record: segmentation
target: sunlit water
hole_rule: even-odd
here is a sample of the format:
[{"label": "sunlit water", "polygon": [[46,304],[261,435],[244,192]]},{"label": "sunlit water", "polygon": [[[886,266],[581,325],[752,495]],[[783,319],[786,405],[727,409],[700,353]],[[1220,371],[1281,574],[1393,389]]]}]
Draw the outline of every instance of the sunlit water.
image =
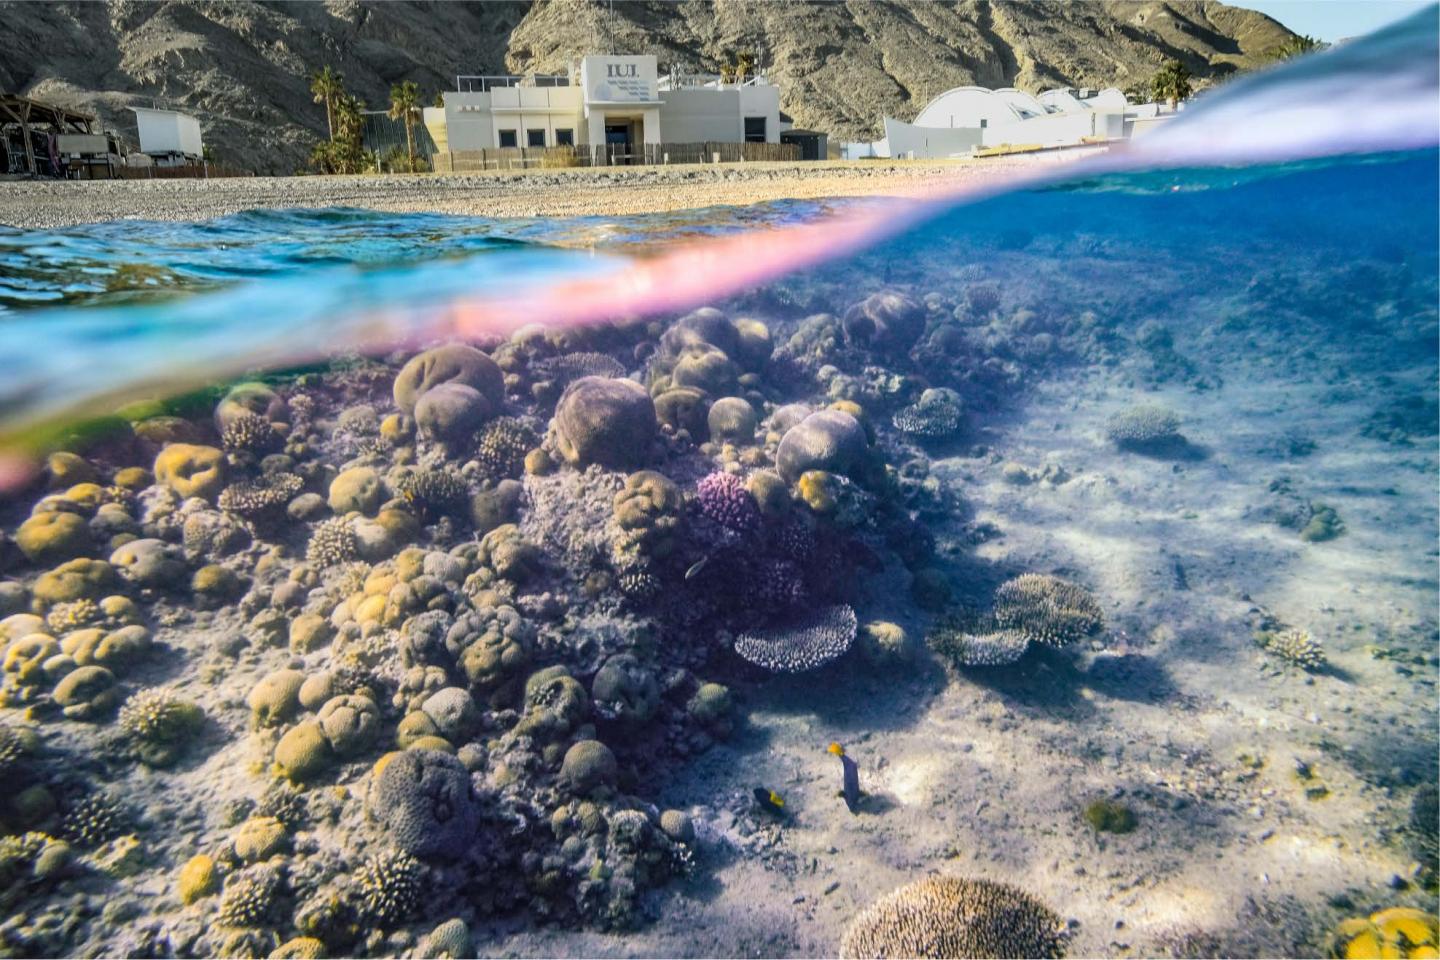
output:
[{"label": "sunlit water", "polygon": [[[0,939],[16,955],[91,951],[190,956],[318,949],[341,955],[433,954],[463,934],[462,950],[532,954],[768,955],[940,951],[934,955],[1422,955],[1435,942],[1437,307],[1440,292],[1433,22],[1423,16],[1368,42],[1249,82],[1189,110],[1170,136],[1054,180],[945,206],[791,203],[635,218],[553,222],[329,211],[252,212],[205,223],[0,233],[0,341],[11,364],[0,394],[17,465],[65,443],[88,459],[54,459],[3,501],[4,722],[39,742],[5,734],[8,919]],[[1009,919],[954,925],[969,893],[909,929],[866,911],[885,893],[932,874],[1014,884]],[[462,333],[494,360],[442,360],[429,380],[410,358]],[[142,722],[140,705],[165,696],[199,706],[204,724]],[[404,746],[449,794],[406,793],[391,751]],[[197,853],[214,860],[214,881],[185,904],[175,877]],[[68,842],[69,869],[39,870],[51,836]],[[857,765],[851,795],[832,741]]]}]

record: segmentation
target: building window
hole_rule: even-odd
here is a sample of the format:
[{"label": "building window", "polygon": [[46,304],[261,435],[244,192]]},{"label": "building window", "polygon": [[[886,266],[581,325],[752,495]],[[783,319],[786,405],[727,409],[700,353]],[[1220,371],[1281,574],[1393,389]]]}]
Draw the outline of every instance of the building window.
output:
[{"label": "building window", "polygon": [[533,148],[543,148],[545,145],[545,129],[527,129],[527,146]]},{"label": "building window", "polygon": [[499,131],[499,146],[502,148],[513,148],[518,146],[517,131],[513,129],[503,129]]},{"label": "building window", "polygon": [[555,142],[557,146],[574,146],[574,129],[562,128],[555,131]]},{"label": "building window", "polygon": [[765,143],[766,139],[767,119],[763,117],[744,117],[744,136],[745,142],[756,143]]}]

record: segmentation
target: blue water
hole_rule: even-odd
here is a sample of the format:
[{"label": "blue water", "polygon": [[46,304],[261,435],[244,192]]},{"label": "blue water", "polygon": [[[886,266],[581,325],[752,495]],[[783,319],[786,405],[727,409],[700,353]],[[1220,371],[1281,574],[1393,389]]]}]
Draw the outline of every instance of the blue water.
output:
[{"label": "blue water", "polygon": [[[833,955],[883,893],[932,874],[1011,882],[1047,905],[1032,951],[1054,951],[1058,919],[1071,956],[1310,956],[1346,950],[1362,927],[1398,952],[1394,907],[1423,931],[1437,905],[1434,794],[1440,775],[1440,592],[1435,545],[1440,525],[1440,176],[1434,10],[1376,36],[1202,97],[1154,139],[1024,186],[922,206],[800,201],[639,217],[507,221],[352,210],[252,212],[205,222],[0,232],[0,436],[26,455],[63,443],[87,456],[102,487],[41,475],[0,496],[0,644],[13,644],[0,684],[0,723],[34,725],[46,746],[6,775],[53,792],[59,813],[29,813],[0,793],[0,821],[98,846],[72,822],[94,790],[130,804],[153,854],[134,874],[18,884],[0,945],[14,954],[258,955],[312,933],[335,955],[389,956],[415,947],[444,920],[463,919],[478,955]],[[209,719],[174,767],[147,767],[126,750],[127,724],[61,697],[58,678],[96,650],[77,628],[103,613],[50,595],[83,582],[45,573],[73,555],[125,567],[103,590],[126,596],[157,646],[111,663],[123,696],[154,687],[197,701]],[[353,892],[399,836],[374,792],[403,721],[455,782],[445,804],[479,796],[468,833],[384,890],[424,892],[388,913]],[[230,862],[235,821],[274,809],[293,818],[273,910],[234,929],[213,923],[215,898],[186,909],[162,891],[195,851],[214,851],[232,891],[266,868]],[[478,421],[432,438],[401,413],[405,362],[480,316],[496,382],[453,391]],[[282,668],[328,679],[322,773],[295,775],[303,801],[287,800],[279,738],[318,724],[308,705],[267,728],[246,702],[259,678]],[[565,415],[568,382],[588,370],[637,379],[662,425],[576,453],[590,408]],[[189,498],[149,475],[167,439],[224,446],[225,483]],[[239,377],[265,381],[284,434],[265,444],[217,430],[216,402]],[[786,440],[820,409],[840,438],[792,472]],[[17,545],[30,513],[84,528],[70,550]],[[1025,573],[1060,578],[1076,589],[1017,613],[1005,600]],[[139,535],[174,564],[146,581],[125,557]],[[1096,828],[1089,807],[1101,799],[1133,814],[1129,832]],[[775,277],[760,269],[812,241],[817,223],[826,242]],[[128,909],[70,911],[83,885]],[[979,642],[1014,646],[1002,664],[965,659]],[[429,701],[440,687],[461,691],[460,720]],[[1017,922],[976,952],[1019,951]],[[322,626],[312,647],[290,630],[302,610]],[[333,479],[373,470],[374,498]],[[1169,424],[1138,442],[1115,424]],[[237,579],[230,593],[203,585],[219,567]],[[32,637],[42,627],[68,643],[61,656]],[[244,498],[282,491],[270,514]]]}]

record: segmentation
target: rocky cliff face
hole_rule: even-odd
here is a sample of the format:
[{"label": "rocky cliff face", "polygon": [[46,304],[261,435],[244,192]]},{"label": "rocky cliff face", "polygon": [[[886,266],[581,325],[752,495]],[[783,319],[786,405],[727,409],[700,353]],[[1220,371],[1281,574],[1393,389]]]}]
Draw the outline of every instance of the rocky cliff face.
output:
[{"label": "rocky cliff face", "polygon": [[963,83],[1037,90],[1056,85],[1104,86],[1143,83],[1166,59],[1182,59],[1199,79],[1217,79],[1260,62],[1263,53],[1292,34],[1262,14],[1205,0],[1110,0],[1082,3],[892,0],[825,2],[737,0],[599,3],[582,0],[476,3],[219,0],[212,2],[113,0],[109,2],[0,2],[0,88],[99,112],[108,127],[133,135],[134,119],[124,108],[159,101],[198,114],[220,159],[262,172],[287,173],[302,167],[311,146],[325,135],[325,113],[308,92],[308,76],[327,63],[343,73],[347,89],[383,109],[393,82],[417,81],[427,103],[458,74],[564,71],[573,59],[587,52],[651,53],[663,64],[715,71],[740,51],[754,51],[782,91],[782,107],[799,126],[824,130],[841,140],[876,138],[883,114],[909,119],[934,95]]}]

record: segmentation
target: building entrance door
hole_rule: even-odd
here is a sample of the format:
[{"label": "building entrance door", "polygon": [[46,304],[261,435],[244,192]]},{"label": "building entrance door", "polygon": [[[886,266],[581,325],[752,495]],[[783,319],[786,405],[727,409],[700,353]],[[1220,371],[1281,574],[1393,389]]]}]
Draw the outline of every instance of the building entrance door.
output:
[{"label": "building entrance door", "polygon": [[628,121],[618,123],[606,123],[605,128],[606,157],[608,165],[627,164],[632,163],[632,142],[631,125]]}]

